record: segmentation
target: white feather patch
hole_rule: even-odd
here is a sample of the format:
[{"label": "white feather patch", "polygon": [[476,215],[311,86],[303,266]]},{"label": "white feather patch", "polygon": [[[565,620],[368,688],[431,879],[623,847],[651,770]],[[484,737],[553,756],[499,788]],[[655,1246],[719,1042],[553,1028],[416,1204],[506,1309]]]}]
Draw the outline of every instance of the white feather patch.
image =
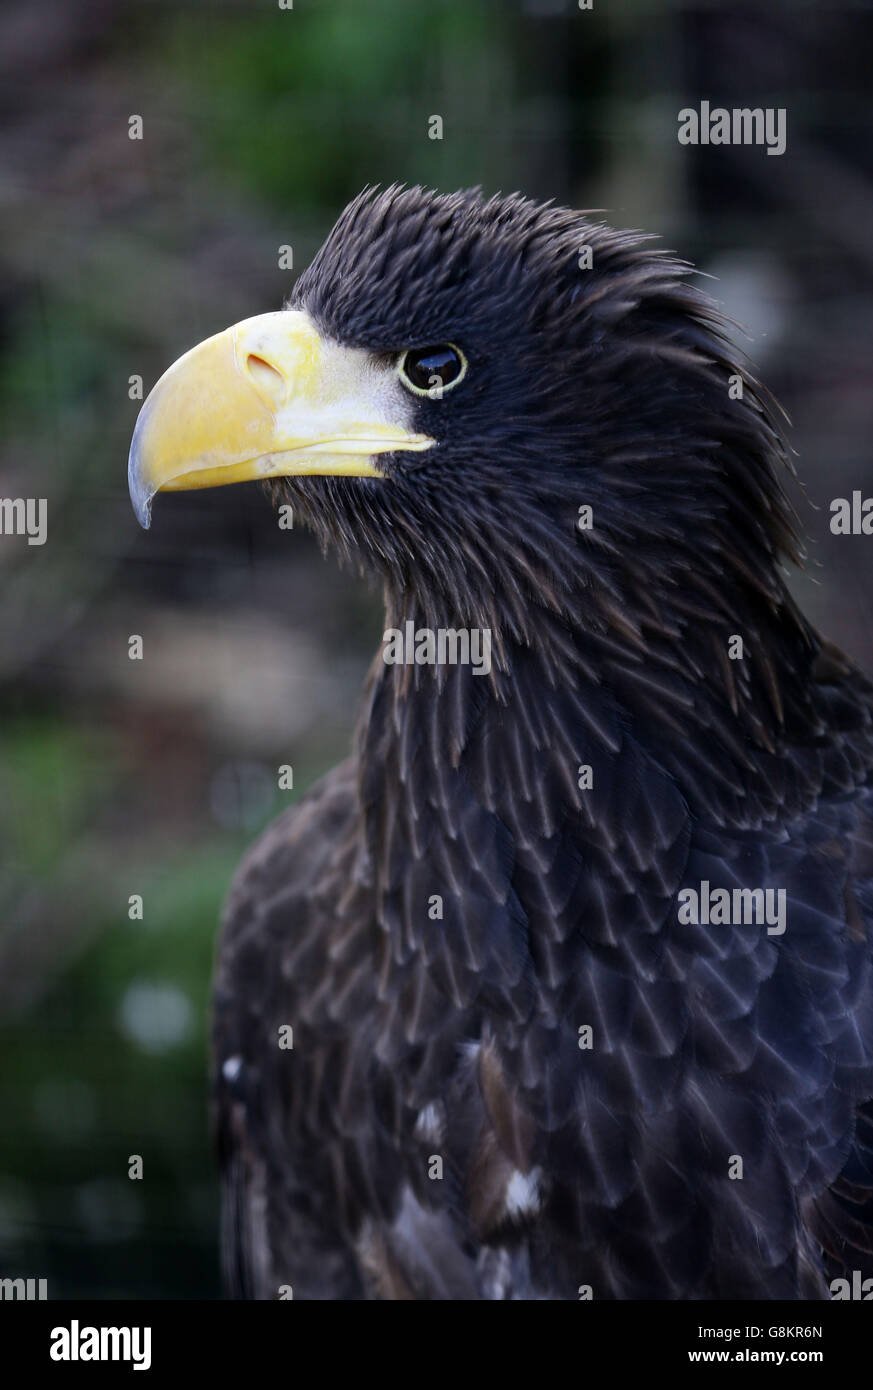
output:
[{"label": "white feather patch", "polygon": [[535,1168],[526,1174],[517,1169],[513,1172],[507,1184],[505,1195],[505,1213],[508,1217],[517,1219],[537,1212],[540,1207],[540,1185],[541,1169]]}]

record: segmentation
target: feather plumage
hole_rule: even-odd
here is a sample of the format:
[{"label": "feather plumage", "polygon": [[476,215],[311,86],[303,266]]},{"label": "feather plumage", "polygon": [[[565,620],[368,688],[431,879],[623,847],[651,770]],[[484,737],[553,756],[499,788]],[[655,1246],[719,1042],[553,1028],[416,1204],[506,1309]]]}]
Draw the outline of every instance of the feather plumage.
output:
[{"label": "feather plumage", "polygon": [[[688,282],[688,269],[638,236],[521,199],[394,189],[363,195],[348,209],[293,293],[325,335],[382,354],[445,340],[462,344],[470,362],[468,390],[419,407],[438,449],[387,463],[388,479],[301,479],[278,486],[328,547],[381,577],[389,626],[492,628],[496,661],[488,678],[463,667],[389,667],[377,658],[369,678],[353,756],[267,832],[240,869],[228,906],[215,985],[216,1110],[226,1193],[227,1271],[235,1293],[268,1298],[290,1283],[296,1297],[574,1298],[583,1283],[599,1298],[826,1298],[829,1279],[848,1268],[873,1269],[873,789],[873,700],[869,683],[806,623],[785,589],[778,565],[799,555],[794,520],[783,490],[784,449],[777,410],[728,345],[713,307]],[[705,881],[714,889],[784,890],[788,917],[784,935],[743,921],[709,926],[682,921],[678,894]],[[594,506],[594,529],[576,527],[579,504]],[[282,1024],[294,1026],[293,1051],[276,1046]],[[580,246],[592,246],[594,270],[579,270]],[[745,658],[730,660],[727,642],[739,633]],[[733,374],[744,378],[743,400],[727,396]]]}]

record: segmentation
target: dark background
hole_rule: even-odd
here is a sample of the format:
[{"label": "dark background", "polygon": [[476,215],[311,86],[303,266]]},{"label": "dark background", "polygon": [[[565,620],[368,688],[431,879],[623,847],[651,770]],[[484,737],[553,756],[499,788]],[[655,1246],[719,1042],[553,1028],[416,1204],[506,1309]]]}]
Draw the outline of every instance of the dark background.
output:
[{"label": "dark background", "polygon": [[[644,227],[716,278],[708,288],[749,332],[748,352],[792,418],[809,563],[795,587],[808,613],[873,674],[873,539],[830,536],[829,499],[873,488],[869,459],[873,401],[873,107],[869,96],[873,17],[869,4],[705,4],[600,0],[586,13],[572,0],[296,0],[290,12],[271,0],[6,1],[0,19],[0,496],[48,498],[48,544],[0,536],[0,1277],[47,1277],[50,1296],[218,1297],[216,1185],[207,1128],[207,1005],[216,918],[235,863],[260,827],[348,749],[359,686],[382,629],[377,598],[322,557],[304,532],[282,532],[257,486],[159,498],[151,532],[139,532],[127,501],[126,457],[139,402],[128,399],[128,377],[141,374],[147,390],[180,352],[233,321],[280,306],[294,275],[278,269],[278,247],[293,246],[295,272],[305,266],[346,201],[368,182],[417,181],[446,190],[471,183],[602,210],[615,225]],[[787,107],[788,152],[678,145],[677,111],[704,98],[714,105]],[[277,791],[277,767],[294,765],[295,791]],[[128,919],[128,896],[144,896],[144,921]],[[143,636],[145,660],[128,660],[129,635]],[[128,1180],[129,1155],[143,1156],[144,1180]],[[430,115],[443,115],[444,140],[428,139]],[[144,140],[128,139],[130,115],[143,116]]]}]

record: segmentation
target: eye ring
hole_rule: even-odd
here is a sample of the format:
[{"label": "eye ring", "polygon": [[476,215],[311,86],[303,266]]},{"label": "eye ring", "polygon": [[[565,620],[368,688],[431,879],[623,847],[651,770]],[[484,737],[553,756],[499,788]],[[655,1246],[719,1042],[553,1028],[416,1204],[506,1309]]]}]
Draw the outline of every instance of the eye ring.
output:
[{"label": "eye ring", "polygon": [[[397,372],[404,387],[416,395],[437,400],[460,383],[466,374],[468,365],[467,357],[456,344],[444,343],[421,348],[409,348],[402,353],[397,364]],[[422,381],[436,376],[439,381],[423,386]],[[454,375],[444,378],[454,370]]]}]

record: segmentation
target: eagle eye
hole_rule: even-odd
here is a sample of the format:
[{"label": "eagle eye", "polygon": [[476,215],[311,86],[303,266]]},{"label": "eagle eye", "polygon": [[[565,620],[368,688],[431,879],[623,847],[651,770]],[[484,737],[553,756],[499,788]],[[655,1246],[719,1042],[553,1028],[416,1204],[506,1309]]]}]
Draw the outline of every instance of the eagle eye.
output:
[{"label": "eagle eye", "polygon": [[466,373],[467,361],[460,349],[450,343],[417,349],[410,349],[403,353],[398,364],[399,375],[404,385],[416,394],[429,396],[435,399],[440,399],[444,391],[458,384]]}]

